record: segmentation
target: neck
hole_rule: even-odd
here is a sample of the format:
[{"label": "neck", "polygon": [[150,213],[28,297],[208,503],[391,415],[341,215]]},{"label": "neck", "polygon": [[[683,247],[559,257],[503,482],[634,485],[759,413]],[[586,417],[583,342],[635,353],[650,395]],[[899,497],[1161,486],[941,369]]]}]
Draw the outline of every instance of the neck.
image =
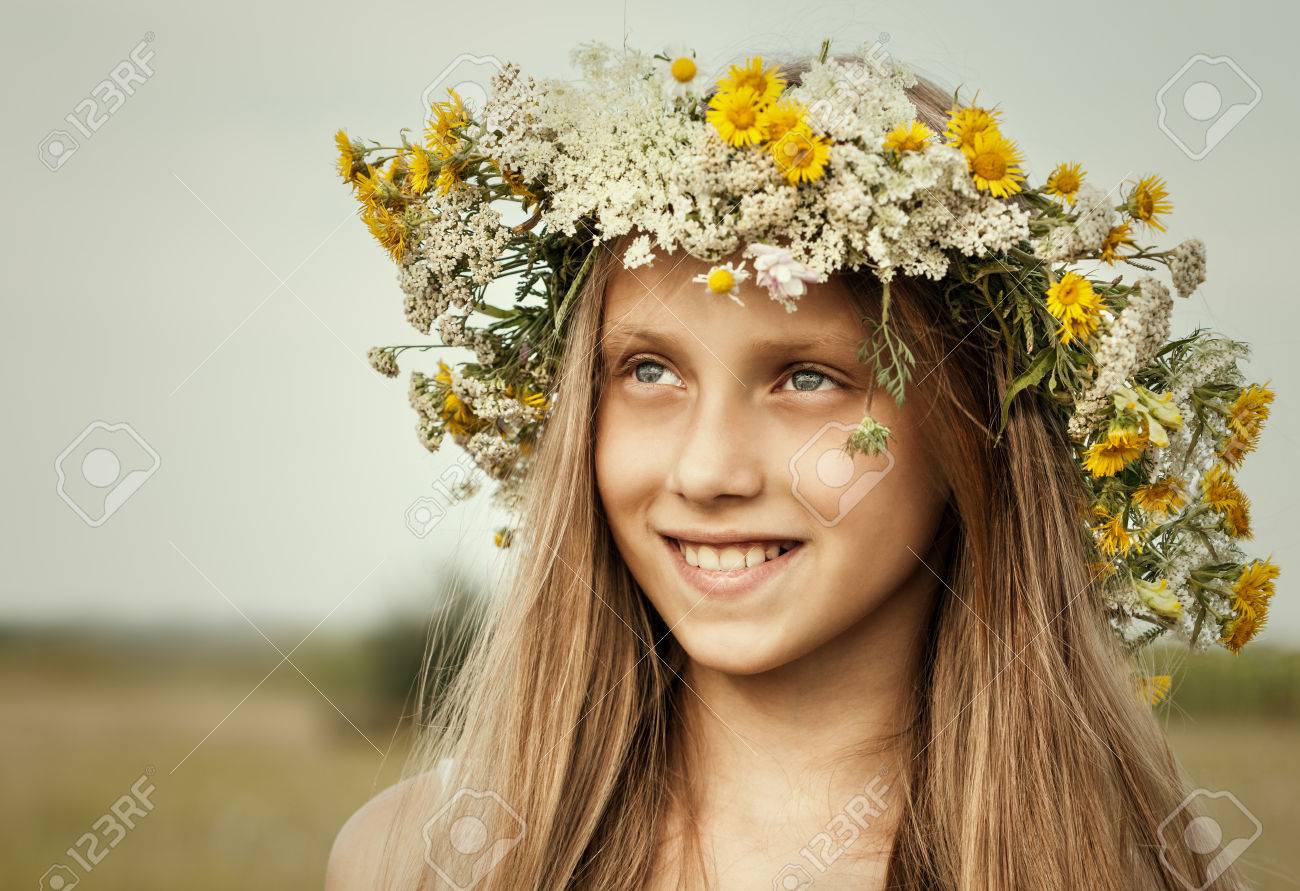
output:
[{"label": "neck", "polygon": [[727,674],[690,660],[682,676],[690,689],[681,690],[686,732],[691,744],[684,747],[687,772],[696,785],[699,817],[707,823],[735,821],[794,828],[809,839],[837,816],[884,792],[884,814],[873,819],[871,829],[885,838],[901,809],[901,787],[891,791],[908,765],[898,743],[913,716],[913,690],[919,667],[923,640],[934,605],[938,580],[922,565],[918,571],[867,616],[804,656],[771,670],[751,675]]}]

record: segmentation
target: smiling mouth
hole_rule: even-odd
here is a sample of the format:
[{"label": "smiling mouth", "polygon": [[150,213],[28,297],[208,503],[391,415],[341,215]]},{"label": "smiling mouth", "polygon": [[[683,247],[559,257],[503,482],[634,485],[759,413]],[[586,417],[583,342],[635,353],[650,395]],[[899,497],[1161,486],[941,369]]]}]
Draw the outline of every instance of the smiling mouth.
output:
[{"label": "smiling mouth", "polygon": [[718,545],[683,540],[664,536],[666,540],[678,549],[687,565],[703,570],[722,574],[738,572],[778,560],[801,546],[802,542],[790,540],[740,542]]}]

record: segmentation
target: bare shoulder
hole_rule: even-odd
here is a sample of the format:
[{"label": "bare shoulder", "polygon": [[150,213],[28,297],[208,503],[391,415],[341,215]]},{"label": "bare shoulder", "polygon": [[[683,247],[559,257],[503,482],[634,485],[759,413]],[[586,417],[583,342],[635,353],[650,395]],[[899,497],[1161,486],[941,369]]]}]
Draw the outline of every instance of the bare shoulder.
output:
[{"label": "bare shoulder", "polygon": [[337,834],[330,853],[326,871],[325,891],[369,891],[380,886],[380,871],[390,844],[402,849],[422,844],[420,825],[413,826],[406,820],[397,823],[402,803],[415,789],[428,790],[429,784],[442,785],[433,771],[406,779],[386,789],[360,807],[345,823]]}]

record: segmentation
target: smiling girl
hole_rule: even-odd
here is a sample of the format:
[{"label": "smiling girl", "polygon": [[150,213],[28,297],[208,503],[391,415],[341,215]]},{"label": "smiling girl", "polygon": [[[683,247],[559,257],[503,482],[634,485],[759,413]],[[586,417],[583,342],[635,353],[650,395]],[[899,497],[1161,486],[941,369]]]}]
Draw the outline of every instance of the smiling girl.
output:
[{"label": "smiling girl", "polygon": [[[878,888],[955,889],[1235,887],[1231,871],[1188,846],[1187,788],[1146,701],[1136,692],[1129,650],[1112,629],[1117,610],[1089,523],[1098,497],[1080,463],[1059,402],[1006,360],[974,318],[946,312],[944,285],[933,276],[894,275],[888,290],[868,267],[820,275],[771,246],[701,259],[679,246],[644,257],[648,233],[635,225],[594,246],[567,299],[543,436],[523,435],[529,486],[521,492],[511,585],[491,602],[469,660],[428,720],[408,779],[363,807],[341,831],[329,867],[330,888]],[[947,96],[923,79],[903,91],[923,129],[891,134],[895,160],[953,122]],[[712,107],[732,116],[716,133],[744,136],[746,102],[775,120],[774,105],[759,103],[750,68],[734,68]],[[1061,327],[1037,338],[1053,356],[1117,325],[1045,303],[1039,317]],[[445,386],[429,410],[418,378],[412,399],[470,442],[482,432]],[[771,151],[788,184],[817,178],[819,132],[806,130],[792,157]],[[887,317],[886,352],[907,352],[907,400],[894,398],[883,352],[862,353]],[[993,127],[977,137],[969,176],[1014,185],[1016,178],[977,154],[1001,137]],[[781,84],[796,87],[825,77],[824,59],[783,68]],[[1173,608],[1156,598],[1147,611],[1174,629]],[[664,57],[679,87],[690,56]]]}]

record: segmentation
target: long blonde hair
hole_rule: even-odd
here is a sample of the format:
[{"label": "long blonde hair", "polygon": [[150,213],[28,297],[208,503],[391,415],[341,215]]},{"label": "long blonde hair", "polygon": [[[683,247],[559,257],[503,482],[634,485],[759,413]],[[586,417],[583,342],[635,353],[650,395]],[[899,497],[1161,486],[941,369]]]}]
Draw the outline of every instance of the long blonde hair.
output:
[{"label": "long blonde hair", "polygon": [[[907,281],[895,284],[893,313],[915,353],[936,457],[952,482],[944,592],[929,625],[909,728],[903,740],[902,810],[888,867],[888,887],[914,889],[1183,888],[1161,859],[1190,879],[1207,880],[1204,861],[1181,845],[1162,847],[1161,824],[1174,815],[1164,837],[1180,839],[1191,815],[1178,808],[1187,790],[1156,721],[1135,691],[1129,661],[1108,629],[1081,522],[1083,497],[1066,435],[1048,408],[1026,397],[1014,409],[999,441],[988,428],[1008,376],[981,344],[936,311],[932,287]],[[632,578],[614,544],[597,493],[593,460],[594,418],[604,379],[600,342],[605,284],[618,261],[614,250],[603,251],[566,322],[566,344],[555,407],[537,451],[508,590],[490,601],[465,665],[425,720],[395,824],[411,827],[429,819],[459,789],[493,796],[479,813],[489,840],[507,838],[500,861],[474,885],[486,889],[641,889],[659,862],[665,813],[674,807],[691,814],[694,788],[681,743],[680,682],[685,656]],[[422,888],[448,841],[434,832],[426,850],[390,843],[383,887]],[[950,96],[923,78],[909,92],[923,122],[942,132]],[[845,274],[863,310],[870,313],[879,289],[866,272]],[[701,874],[706,868],[697,840],[686,838],[683,849]],[[784,66],[793,80],[807,65]],[[1227,874],[1214,887],[1236,886]],[[445,779],[433,768],[450,764]]]}]

